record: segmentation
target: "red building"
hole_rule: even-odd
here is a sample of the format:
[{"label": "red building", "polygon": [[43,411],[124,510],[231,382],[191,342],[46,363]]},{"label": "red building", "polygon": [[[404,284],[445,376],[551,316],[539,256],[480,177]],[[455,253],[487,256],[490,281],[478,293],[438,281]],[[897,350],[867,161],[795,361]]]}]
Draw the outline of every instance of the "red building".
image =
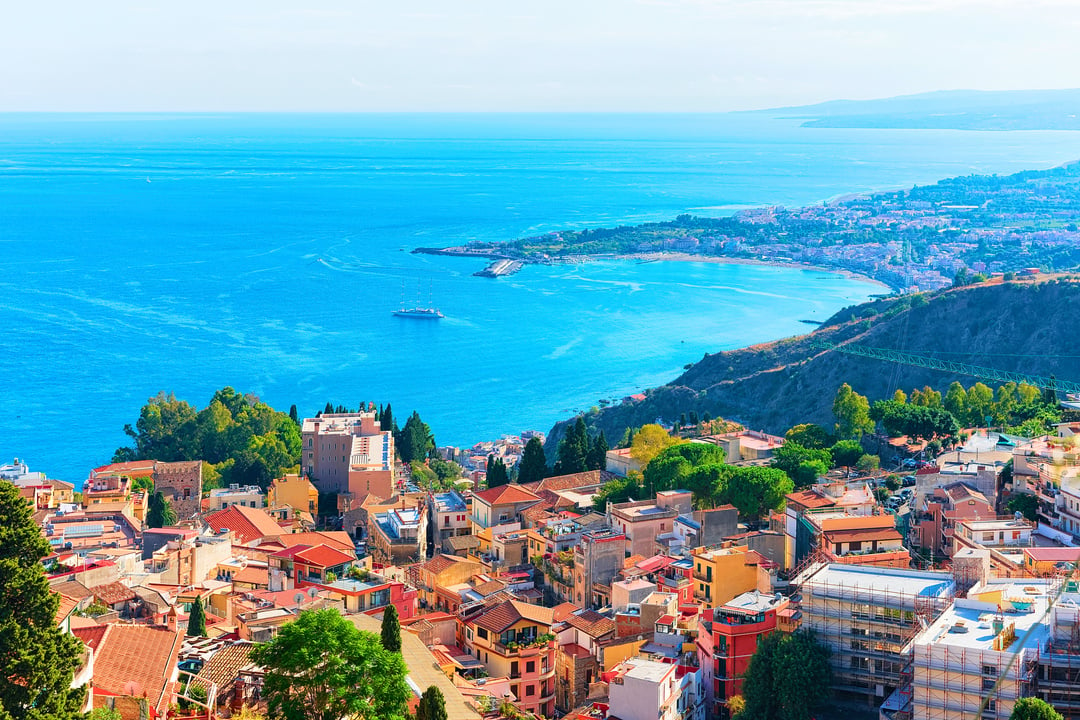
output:
[{"label": "red building", "polygon": [[704,611],[704,619],[711,628],[711,649],[707,641],[698,643],[699,653],[707,656],[701,658],[703,667],[710,659],[707,655],[711,652],[712,685],[706,687],[707,707],[714,707],[714,717],[728,718],[726,703],[732,696],[741,694],[742,678],[757,647],[759,638],[781,628],[778,614],[787,608],[789,599],[780,595],[773,596],[752,591],[738,596],[718,608]]}]

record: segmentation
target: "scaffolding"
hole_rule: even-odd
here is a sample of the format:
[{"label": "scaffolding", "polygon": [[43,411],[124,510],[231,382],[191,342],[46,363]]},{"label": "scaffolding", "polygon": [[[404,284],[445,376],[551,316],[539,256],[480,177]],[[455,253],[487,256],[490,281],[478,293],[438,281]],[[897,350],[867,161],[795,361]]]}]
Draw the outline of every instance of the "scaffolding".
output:
[{"label": "scaffolding", "polygon": [[1020,698],[1033,695],[1039,662],[1038,647],[1011,653],[1006,645],[1002,650],[960,647],[930,643],[919,643],[913,650],[913,709],[913,720],[982,720],[990,718],[1005,720],[1011,715],[1014,704]]},{"label": "scaffolding", "polygon": [[1051,637],[1040,659],[1036,694],[1052,706],[1068,720],[1080,719],[1080,608],[1073,599],[1059,599],[1055,607],[1051,628]]},{"label": "scaffolding", "polygon": [[838,564],[811,564],[800,577],[799,606],[803,619],[803,626],[812,629],[819,640],[830,648],[835,690],[843,694],[864,699],[871,705],[878,705],[895,691],[910,693],[910,673],[905,672],[910,661],[911,645],[916,635],[948,608],[953,599],[953,581],[947,574]]}]

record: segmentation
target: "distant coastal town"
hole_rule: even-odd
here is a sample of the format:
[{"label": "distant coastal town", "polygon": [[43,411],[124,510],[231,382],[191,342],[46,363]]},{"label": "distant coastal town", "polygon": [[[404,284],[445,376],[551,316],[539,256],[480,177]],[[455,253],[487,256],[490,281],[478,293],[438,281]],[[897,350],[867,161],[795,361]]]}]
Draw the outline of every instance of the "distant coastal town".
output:
[{"label": "distant coastal town", "polygon": [[1052,272],[1080,265],[1080,211],[1080,164],[1074,163],[1050,170],[1023,172],[1008,176],[965,176],[909,189],[848,197],[802,208],[767,207],[740,211],[727,218],[702,218],[684,214],[672,221],[622,227],[558,232],[505,242],[474,242],[447,248],[417,248],[414,252],[494,259],[480,275],[495,277],[517,271],[523,264],[545,264],[617,257],[645,261],[661,259],[786,264],[848,272],[874,279],[901,293],[940,289],[966,278],[1030,271]]}]

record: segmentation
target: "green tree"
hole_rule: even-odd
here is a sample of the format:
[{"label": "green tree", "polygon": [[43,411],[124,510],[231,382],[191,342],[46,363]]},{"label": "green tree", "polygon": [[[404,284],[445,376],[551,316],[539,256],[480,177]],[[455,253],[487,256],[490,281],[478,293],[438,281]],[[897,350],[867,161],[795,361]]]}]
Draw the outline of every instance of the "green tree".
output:
[{"label": "green tree", "polygon": [[435,441],[429,426],[423,422],[418,413],[414,411],[407,420],[405,425],[400,431],[395,439],[398,454],[404,462],[423,461],[435,450]]},{"label": "green tree", "polygon": [[943,408],[959,419],[965,419],[968,413],[967,408],[967,393],[962,384],[955,381],[950,384],[943,401]]},{"label": "green tree", "polygon": [[268,703],[270,716],[292,720],[338,720],[345,718],[405,720],[411,692],[405,680],[407,669],[400,654],[386,650],[377,635],[359,630],[334,608],[302,612],[297,620],[282,625],[278,633],[269,643],[258,645],[251,651],[251,659],[266,670],[263,695]]},{"label": "green tree", "polygon": [[820,449],[830,447],[837,441],[826,429],[819,425],[811,423],[795,425],[785,433],[785,442],[794,443],[808,449]]},{"label": "green tree", "polygon": [[672,445],[681,441],[677,438],[673,438],[658,424],[646,424],[634,433],[630,447],[632,457],[644,467],[663,450]]},{"label": "green tree", "polygon": [[864,454],[859,457],[854,466],[858,472],[863,475],[868,475],[877,471],[880,467],[880,460],[879,456],[871,454]]},{"label": "green tree", "polygon": [[1028,493],[1014,493],[1009,499],[1006,504],[1007,510],[1012,513],[1021,512],[1026,519],[1034,521],[1038,520],[1038,514],[1039,504],[1036,496]]},{"label": "green tree", "polygon": [[983,427],[986,423],[986,417],[991,416],[993,401],[993,392],[991,388],[978,381],[967,392],[967,400],[966,404],[967,414],[966,420],[971,427]]},{"label": "green tree", "polygon": [[742,517],[753,519],[764,517],[771,511],[783,509],[786,503],[785,496],[794,490],[794,483],[783,471],[773,468],[749,466],[732,468],[726,480],[726,485],[719,499],[736,507]]},{"label": "green tree", "polygon": [[487,458],[486,473],[487,488],[492,488],[507,484],[509,483],[509,474],[504,462],[501,458],[491,455]]},{"label": "green tree", "polygon": [[849,468],[854,465],[863,454],[862,446],[858,441],[852,440],[841,440],[830,448],[833,466]]},{"label": "green tree", "polygon": [[787,474],[797,487],[804,487],[813,483],[819,477],[826,473],[832,461],[832,453],[827,449],[809,449],[795,443],[787,442],[775,450],[771,462],[771,466],[781,470]]},{"label": "green tree", "polygon": [[298,413],[298,409],[296,405],[292,404],[289,411],[289,417],[292,422],[298,425],[300,424]]},{"label": "green tree", "polygon": [[401,635],[400,624],[397,609],[393,604],[389,604],[384,608],[381,626],[381,641],[382,645],[386,650],[397,653],[401,652]]},{"label": "green tree", "polygon": [[593,507],[599,512],[604,512],[608,503],[620,503],[629,501],[633,499],[638,500],[643,499],[646,495],[642,485],[642,474],[637,471],[632,471],[624,478],[616,477],[604,484],[593,498]]},{"label": "green tree", "polygon": [[186,634],[189,636],[198,636],[202,637],[206,636],[206,617],[201,596],[197,595],[192,605],[189,615]]},{"label": "green tree", "polygon": [[88,720],[122,720],[122,714],[116,710],[103,706],[99,706],[91,711],[88,716]]},{"label": "green tree", "polygon": [[419,700],[415,716],[415,720],[448,720],[448,716],[445,705],[445,699],[439,688],[433,685],[423,692]]},{"label": "green tree", "polygon": [[1032,697],[1020,698],[1016,703],[1008,720],[1064,720],[1062,715],[1056,711],[1053,707],[1040,698]]},{"label": "green tree", "polygon": [[742,711],[736,716],[737,720],[808,720],[825,705],[829,697],[832,678],[828,648],[817,641],[809,630],[801,630],[790,635],[775,632],[761,639],[748,667],[743,683],[742,692],[745,705]]},{"label": "green tree", "polygon": [[897,402],[905,405],[908,401],[907,395],[905,394],[903,390],[898,388],[895,392],[892,399]]},{"label": "green tree", "polygon": [[563,439],[557,445],[557,458],[554,469],[555,475],[563,475],[582,472],[586,470],[589,450],[589,442],[586,424],[583,416],[578,416],[575,422],[569,426]]},{"label": "green tree", "polygon": [[62,631],[55,620],[61,597],[51,592],[41,562],[51,549],[31,516],[32,509],[12,483],[0,480],[0,669],[0,716],[13,720],[81,720],[85,688],[72,689],[71,684],[82,657],[82,645],[75,637]]},{"label": "green tree", "polygon": [[548,469],[542,443],[535,435],[525,445],[521,459],[518,465],[518,482],[522,484],[538,482],[547,476]]},{"label": "green tree", "polygon": [[836,427],[836,433],[842,439],[857,439],[867,432],[872,432],[874,425],[869,414],[869,403],[866,397],[854,392],[849,384],[845,383],[838,390],[833,403],[833,412],[837,420]]},{"label": "green tree", "polygon": [[586,466],[588,470],[605,470],[607,459],[606,456],[609,449],[610,449],[606,439],[605,433],[601,430],[595,441],[591,442],[589,448],[586,461]]},{"label": "green tree", "polygon": [[172,526],[176,524],[178,518],[170,503],[164,496],[162,492],[159,491],[152,494],[149,499],[148,508],[146,516],[146,523],[148,528],[158,528]]}]

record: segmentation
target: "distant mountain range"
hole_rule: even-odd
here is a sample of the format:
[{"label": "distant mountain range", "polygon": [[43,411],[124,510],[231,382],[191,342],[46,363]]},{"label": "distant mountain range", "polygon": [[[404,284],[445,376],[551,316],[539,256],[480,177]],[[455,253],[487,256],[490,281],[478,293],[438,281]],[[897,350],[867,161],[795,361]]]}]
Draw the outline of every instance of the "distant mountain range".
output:
[{"label": "distant mountain range", "polygon": [[804,119],[803,127],[832,128],[946,129],[982,130],[1080,130],[1080,89],[1057,90],[987,91],[964,90],[942,91],[862,101],[838,100],[812,105],[769,109],[752,112],[777,117]]}]

